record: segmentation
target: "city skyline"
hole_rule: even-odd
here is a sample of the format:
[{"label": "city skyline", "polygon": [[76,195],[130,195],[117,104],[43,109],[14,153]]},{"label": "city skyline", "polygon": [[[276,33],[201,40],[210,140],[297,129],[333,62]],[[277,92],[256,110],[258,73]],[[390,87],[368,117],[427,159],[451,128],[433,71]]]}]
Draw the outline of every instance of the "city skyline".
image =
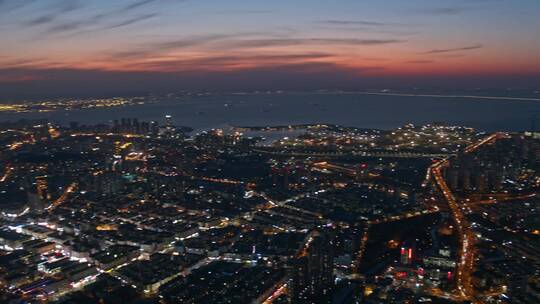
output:
[{"label": "city skyline", "polygon": [[127,0],[123,1],[22,1],[0,0],[0,39],[4,42],[0,52],[0,96],[14,98],[35,95],[118,94],[143,91],[140,84],[145,83],[144,92],[160,92],[185,89],[209,89],[268,88],[300,89],[429,86],[459,89],[477,87],[536,87],[540,76],[540,45],[536,31],[540,24],[537,17],[540,10],[540,2],[529,0],[516,2],[500,0],[451,1],[386,1],[382,4],[375,1],[326,3],[322,1],[271,1],[226,1]]}]

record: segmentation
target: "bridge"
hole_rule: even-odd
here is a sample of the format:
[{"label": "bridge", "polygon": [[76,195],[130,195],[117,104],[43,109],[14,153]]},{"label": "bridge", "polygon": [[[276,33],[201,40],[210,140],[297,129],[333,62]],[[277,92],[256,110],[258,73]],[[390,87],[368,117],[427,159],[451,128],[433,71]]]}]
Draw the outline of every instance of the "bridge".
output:
[{"label": "bridge", "polygon": [[410,152],[388,151],[356,151],[344,152],[330,151],[326,152],[314,151],[275,151],[268,149],[253,149],[254,152],[270,155],[289,157],[323,157],[327,158],[340,157],[362,157],[385,158],[446,158],[451,156],[454,154],[430,153]]}]

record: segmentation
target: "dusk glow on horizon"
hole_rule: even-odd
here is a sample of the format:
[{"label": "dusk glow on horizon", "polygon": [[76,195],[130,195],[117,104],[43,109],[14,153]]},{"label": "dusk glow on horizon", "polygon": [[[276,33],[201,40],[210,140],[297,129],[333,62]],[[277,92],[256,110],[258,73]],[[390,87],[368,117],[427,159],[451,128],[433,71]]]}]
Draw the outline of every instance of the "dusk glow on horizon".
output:
[{"label": "dusk glow on horizon", "polygon": [[281,80],[282,76],[301,75],[305,78],[303,87],[317,88],[321,78],[333,76],[344,83],[354,83],[360,79],[390,79],[397,83],[410,77],[466,77],[470,79],[501,77],[510,81],[519,77],[526,84],[535,84],[540,74],[539,2],[535,0],[512,1],[488,0],[431,1],[426,0],[354,1],[203,1],[157,0],[88,1],[68,0],[0,0],[0,91],[6,89],[6,95],[14,95],[15,88],[35,85],[46,93],[49,87],[57,88],[75,78],[89,83],[105,81],[122,84],[143,81],[153,75],[168,83],[190,77],[190,81],[179,81],[197,87],[212,86],[212,81],[233,75],[239,79],[248,79],[251,85],[264,87],[266,83]]}]

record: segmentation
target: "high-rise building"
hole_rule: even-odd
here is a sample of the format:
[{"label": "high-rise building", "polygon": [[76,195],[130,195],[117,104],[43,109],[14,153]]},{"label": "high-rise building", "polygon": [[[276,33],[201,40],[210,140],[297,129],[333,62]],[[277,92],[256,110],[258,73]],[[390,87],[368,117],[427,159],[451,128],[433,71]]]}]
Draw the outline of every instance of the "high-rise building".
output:
[{"label": "high-rise building", "polygon": [[164,135],[166,135],[166,137],[172,137],[172,136],[174,132],[174,127],[172,121],[172,116],[170,115],[166,115],[165,118],[165,124]]},{"label": "high-rise building", "polygon": [[447,170],[447,178],[449,187],[453,190],[457,190],[458,188],[458,182],[459,172],[456,170]]},{"label": "high-rise building", "polygon": [[289,188],[289,182],[290,168],[289,166],[285,166],[283,169],[283,176],[284,174],[283,180],[283,184],[285,189]]},{"label": "high-rise building", "polygon": [[471,171],[466,169],[462,171],[462,189],[463,191],[467,191],[471,190]]},{"label": "high-rise building", "polygon": [[482,173],[478,173],[475,177],[475,181],[476,191],[482,193],[485,191],[486,191],[486,176]]},{"label": "high-rise building", "polygon": [[155,121],[151,121],[150,124],[150,130],[151,134],[155,136],[158,135],[159,131],[159,124]]},{"label": "high-rise building", "polygon": [[290,276],[290,287],[291,291],[290,296],[291,303],[330,303],[330,295],[334,285],[333,264],[334,254],[333,250],[334,242],[332,235],[327,232],[313,232],[304,248],[299,256],[293,261]]},{"label": "high-rise building", "polygon": [[137,118],[134,118],[133,121],[133,126],[132,131],[136,133],[137,134],[141,133],[140,132],[140,124]]},{"label": "high-rise building", "polygon": [[413,255],[413,248],[408,246],[405,246],[405,245],[401,247],[400,252],[400,259],[401,263],[405,265],[409,265],[412,263]]},{"label": "high-rise building", "polygon": [[48,191],[48,184],[47,180],[45,176],[41,176],[36,178],[36,191],[39,198],[39,199],[43,200],[47,200],[50,199],[50,195]]},{"label": "high-rise building", "polygon": [[44,200],[41,199],[37,192],[32,191],[28,191],[27,194],[27,198],[28,204],[31,209],[32,210],[37,213],[41,213],[44,211],[45,207]]},{"label": "high-rise building", "polygon": [[165,115],[165,125],[168,127],[172,126],[172,115]]},{"label": "high-rise building", "polygon": [[363,180],[368,178],[369,176],[368,164],[365,163],[359,164],[356,169],[356,176],[357,180]]}]

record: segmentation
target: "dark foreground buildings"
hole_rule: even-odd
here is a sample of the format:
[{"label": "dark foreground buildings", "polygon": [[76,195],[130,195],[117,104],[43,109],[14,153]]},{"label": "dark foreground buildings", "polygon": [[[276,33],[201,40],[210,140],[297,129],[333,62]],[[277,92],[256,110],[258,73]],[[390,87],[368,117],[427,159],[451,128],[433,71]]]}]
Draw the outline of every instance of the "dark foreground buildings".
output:
[{"label": "dark foreground buildings", "polygon": [[298,258],[294,259],[291,264],[290,275],[290,291],[291,303],[330,303],[331,295],[334,285],[333,265],[334,257],[334,242],[331,233],[315,231],[311,236]]},{"label": "dark foreground buildings", "polygon": [[[288,126],[247,127],[190,134],[190,128],[173,126],[171,117],[152,123],[126,118],[108,125],[83,125],[74,123],[67,127],[42,121],[0,124],[0,303],[224,303],[339,303],[461,303],[512,304],[539,303],[540,227],[540,135],[533,133],[482,133],[466,127],[433,125],[417,126],[407,125],[395,130],[370,130],[323,124]],[[279,139],[271,141],[241,133],[270,136],[277,130]],[[281,137],[283,132],[295,131],[298,136]]]}]

